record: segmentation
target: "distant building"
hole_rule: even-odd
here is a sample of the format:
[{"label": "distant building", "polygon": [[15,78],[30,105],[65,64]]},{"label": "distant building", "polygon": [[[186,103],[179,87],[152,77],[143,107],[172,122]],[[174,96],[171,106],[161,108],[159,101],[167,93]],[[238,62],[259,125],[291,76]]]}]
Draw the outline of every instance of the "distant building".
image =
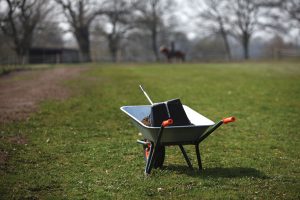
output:
[{"label": "distant building", "polygon": [[65,48],[60,48],[50,47],[52,48],[46,47],[34,47],[30,49],[29,54],[29,60],[28,58],[29,63],[36,63],[34,64],[41,63],[72,63],[79,62],[80,60],[80,55],[78,50],[77,49]]}]

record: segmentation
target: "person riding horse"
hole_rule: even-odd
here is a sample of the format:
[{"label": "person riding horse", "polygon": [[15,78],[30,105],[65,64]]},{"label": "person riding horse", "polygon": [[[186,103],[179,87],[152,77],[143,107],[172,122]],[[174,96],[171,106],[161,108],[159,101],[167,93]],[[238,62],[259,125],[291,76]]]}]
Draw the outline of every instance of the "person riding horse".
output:
[{"label": "person riding horse", "polygon": [[170,62],[171,62],[174,57],[176,61],[179,60],[183,62],[185,61],[185,53],[181,52],[183,51],[175,50],[173,47],[171,50],[164,46],[161,46],[160,48],[160,52],[164,54],[166,57],[169,63]]}]

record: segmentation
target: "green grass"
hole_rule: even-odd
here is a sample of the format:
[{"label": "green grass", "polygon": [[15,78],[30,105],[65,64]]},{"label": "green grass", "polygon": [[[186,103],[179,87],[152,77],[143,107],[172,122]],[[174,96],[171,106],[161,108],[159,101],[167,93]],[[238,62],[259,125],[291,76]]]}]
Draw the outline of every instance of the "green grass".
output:
[{"label": "green grass", "polygon": [[[5,140],[0,140],[0,149],[10,152],[9,163],[0,169],[0,199],[158,199],[300,199],[300,127],[299,123],[300,103],[300,65],[296,62],[252,62],[250,63],[222,63],[173,65],[155,64],[98,64],[88,65],[92,68],[76,79],[65,83],[76,94],[71,98],[63,102],[49,101],[43,103],[39,112],[35,114],[26,122],[1,125],[0,130],[3,137],[21,135],[28,139],[28,145],[11,144]],[[156,102],[178,97],[188,106],[214,121],[233,115],[237,117],[237,122],[220,127],[200,145],[204,170],[201,172],[189,170],[178,147],[167,147],[165,166],[162,170],[154,169],[149,177],[143,176],[144,164],[141,146],[134,141],[139,138],[137,129],[132,125],[129,118],[119,110],[119,106],[148,104],[138,87],[142,83],[152,99]],[[196,167],[196,159],[193,147],[189,146],[187,151]]]}]

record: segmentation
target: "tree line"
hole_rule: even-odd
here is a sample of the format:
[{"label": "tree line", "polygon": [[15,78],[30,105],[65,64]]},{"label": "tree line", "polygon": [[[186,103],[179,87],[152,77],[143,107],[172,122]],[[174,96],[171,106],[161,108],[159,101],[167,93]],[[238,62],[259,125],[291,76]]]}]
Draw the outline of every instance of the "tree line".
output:
[{"label": "tree line", "polygon": [[[98,37],[104,38],[112,61],[117,61],[118,52],[124,45],[124,41],[128,41],[133,38],[137,40],[138,36],[145,36],[135,43],[129,42],[125,44],[126,48],[135,50],[139,49],[152,54],[155,60],[159,61],[159,47],[162,42],[167,42],[171,40],[179,40],[186,41],[187,32],[183,30],[180,17],[174,14],[176,10],[180,10],[183,3],[169,0],[103,0],[99,1],[93,0],[0,0],[0,16],[1,36],[8,39],[7,45],[17,54],[20,63],[26,62],[29,50],[43,36],[47,38],[44,42],[63,43],[63,33],[58,24],[62,21],[68,25],[68,31],[72,33],[80,51],[82,62],[92,62],[91,51],[91,39]],[[249,44],[254,35],[258,32],[278,32],[284,34],[293,29],[300,29],[300,0],[283,1],[279,0],[196,0],[189,0],[184,3],[189,8],[186,15],[199,31],[220,36],[228,61],[232,58],[232,54],[229,40],[233,39],[242,46],[244,59],[249,59]],[[146,39],[148,43],[144,48],[141,44]]]}]

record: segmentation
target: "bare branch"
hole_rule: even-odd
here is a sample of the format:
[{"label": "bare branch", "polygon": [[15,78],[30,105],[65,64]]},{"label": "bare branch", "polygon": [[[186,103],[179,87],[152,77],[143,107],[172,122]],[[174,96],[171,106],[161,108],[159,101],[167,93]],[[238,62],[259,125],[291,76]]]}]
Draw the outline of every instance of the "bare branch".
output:
[{"label": "bare branch", "polygon": [[49,13],[51,9],[45,0],[33,0],[29,1],[25,0],[6,0],[5,2],[7,6],[7,10],[2,14],[1,21],[1,29],[5,35],[13,40],[15,50],[18,56],[24,61],[24,56],[25,58],[31,46],[33,34],[38,24],[42,22],[46,17]]}]

